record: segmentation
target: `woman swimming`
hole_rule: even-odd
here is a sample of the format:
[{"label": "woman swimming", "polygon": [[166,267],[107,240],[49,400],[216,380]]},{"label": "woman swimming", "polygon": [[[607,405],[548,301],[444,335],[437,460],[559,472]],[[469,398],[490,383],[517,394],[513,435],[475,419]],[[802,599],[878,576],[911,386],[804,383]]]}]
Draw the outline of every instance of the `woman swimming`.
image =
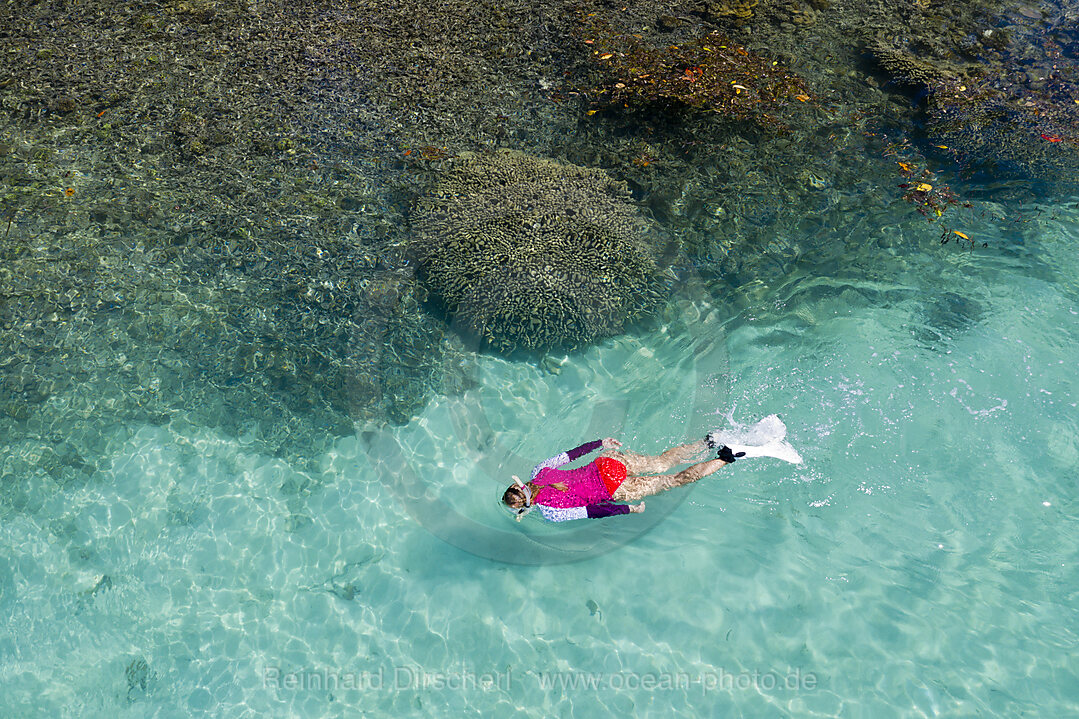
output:
[{"label": "woman swimming", "polygon": [[[515,484],[506,490],[502,498],[503,503],[516,513],[518,519],[536,507],[545,519],[556,522],[587,518],[591,519],[644,511],[645,503],[621,504],[694,482],[745,455],[745,451],[734,452],[729,446],[720,446],[716,458],[701,461],[675,474],[663,474],[677,465],[690,462],[718,446],[711,436],[705,439],[671,448],[656,457],[620,450],[622,443],[612,438],[592,441],[544,461],[533,468],[530,482],[524,483],[514,475]],[[557,469],[603,446],[604,450],[596,460],[579,468],[565,470]]]}]

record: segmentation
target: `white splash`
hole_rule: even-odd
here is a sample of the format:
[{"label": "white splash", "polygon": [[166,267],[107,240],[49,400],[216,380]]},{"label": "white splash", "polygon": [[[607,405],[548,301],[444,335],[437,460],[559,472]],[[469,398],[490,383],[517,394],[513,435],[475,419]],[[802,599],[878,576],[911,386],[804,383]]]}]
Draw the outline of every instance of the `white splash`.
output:
[{"label": "white splash", "polygon": [[742,424],[733,420],[733,408],[726,416],[731,428],[714,430],[708,435],[716,445],[728,445],[735,452],[744,451],[747,457],[766,456],[797,464],[803,463],[802,456],[785,440],[786,426],[774,413],[752,424]]}]

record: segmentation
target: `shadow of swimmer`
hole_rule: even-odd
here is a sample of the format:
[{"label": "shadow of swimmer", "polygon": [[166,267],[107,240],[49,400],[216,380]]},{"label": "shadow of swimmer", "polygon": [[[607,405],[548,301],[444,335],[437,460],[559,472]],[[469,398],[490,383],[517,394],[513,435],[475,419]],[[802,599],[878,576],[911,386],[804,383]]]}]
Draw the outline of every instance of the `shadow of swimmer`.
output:
[{"label": "shadow of swimmer", "polygon": [[[489,560],[520,565],[560,564],[585,560],[607,553],[639,538],[667,519],[689,496],[695,485],[680,488],[649,499],[645,513],[553,524],[531,515],[519,523],[501,509],[498,501],[514,473],[526,478],[535,464],[568,448],[552,445],[544,456],[524,456],[513,443],[520,444],[521,432],[503,432],[507,414],[486,409],[482,393],[446,399],[439,415],[437,442],[422,442],[439,447],[419,452],[408,438],[408,428],[387,428],[362,432],[360,437],[374,471],[407,512],[420,526],[454,547]],[[641,380],[651,383],[647,392],[635,391],[635,399],[592,399],[573,409],[573,426],[588,426],[580,435],[581,442],[612,435],[625,441],[628,449],[635,449],[631,437],[648,435],[639,422],[654,426],[662,422],[662,439],[672,444],[700,439],[709,430],[718,426],[728,402],[729,368],[725,339],[718,322],[699,337],[670,342],[670,358],[656,357],[656,366],[665,366],[666,385],[653,376]],[[469,463],[467,484],[442,482],[466,456]],[[460,511],[447,497],[456,491],[470,495],[463,504],[476,509]],[[545,427],[537,426],[531,432],[541,436]],[[585,424],[580,413],[591,412]]]}]

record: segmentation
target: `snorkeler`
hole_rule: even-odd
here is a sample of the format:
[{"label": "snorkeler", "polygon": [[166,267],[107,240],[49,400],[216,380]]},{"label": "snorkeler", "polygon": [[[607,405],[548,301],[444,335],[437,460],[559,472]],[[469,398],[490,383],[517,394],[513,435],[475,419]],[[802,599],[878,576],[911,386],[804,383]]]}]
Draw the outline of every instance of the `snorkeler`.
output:
[{"label": "snorkeler", "polygon": [[[711,474],[740,457],[764,456],[768,454],[763,447],[718,445],[716,433],[710,433],[705,439],[671,448],[656,457],[620,450],[622,443],[612,438],[592,441],[551,458],[535,466],[529,482],[525,483],[513,475],[514,483],[503,493],[502,502],[515,513],[518,520],[534,508],[538,508],[545,520],[556,522],[587,518],[591,519],[645,511],[645,503],[626,504],[663,491],[691,483]],[[575,469],[563,470],[557,469],[603,446],[604,450],[593,462]],[[663,474],[677,465],[691,462],[718,446],[717,457],[701,461],[675,474]]]}]

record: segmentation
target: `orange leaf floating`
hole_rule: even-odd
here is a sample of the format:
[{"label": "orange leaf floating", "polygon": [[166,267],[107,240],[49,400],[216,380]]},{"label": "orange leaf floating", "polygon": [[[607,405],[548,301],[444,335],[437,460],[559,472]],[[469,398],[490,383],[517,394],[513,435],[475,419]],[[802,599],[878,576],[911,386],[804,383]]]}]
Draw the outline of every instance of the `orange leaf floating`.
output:
[{"label": "orange leaf floating", "polygon": [[74,195],[76,191],[72,188],[67,188],[65,191],[65,196],[69,197]]},{"label": "orange leaf floating", "polygon": [[601,60],[605,60],[610,58],[614,55],[611,53],[608,53],[601,55],[599,59]]},{"label": "orange leaf floating", "polygon": [[1061,142],[1064,138],[1054,135],[1040,134],[1043,139],[1053,143]]},{"label": "orange leaf floating", "polygon": [[969,236],[964,233],[959,231],[953,230],[954,234],[955,234],[965,240],[970,240]]}]

